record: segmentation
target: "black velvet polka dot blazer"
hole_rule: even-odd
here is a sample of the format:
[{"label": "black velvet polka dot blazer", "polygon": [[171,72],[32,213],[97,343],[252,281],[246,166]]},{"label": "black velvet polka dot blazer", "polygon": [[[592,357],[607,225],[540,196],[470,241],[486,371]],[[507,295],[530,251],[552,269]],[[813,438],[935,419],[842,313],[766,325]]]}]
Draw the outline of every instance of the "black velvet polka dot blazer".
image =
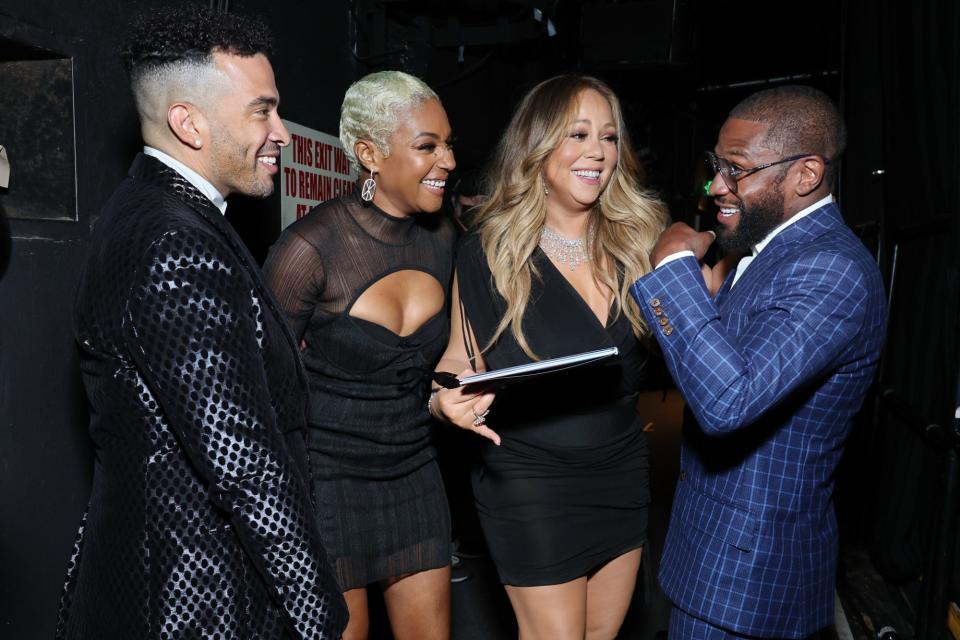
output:
[{"label": "black velvet polka dot blazer", "polygon": [[70,564],[60,609],[57,637],[108,639],[179,638],[339,638],[347,616],[344,602],[329,567],[312,512],[304,435],[306,384],[296,347],[246,248],[218,210],[188,182],[156,159],[140,154],[98,221],[75,305],[75,326],[91,413],[90,432],[97,448],[92,495]]}]

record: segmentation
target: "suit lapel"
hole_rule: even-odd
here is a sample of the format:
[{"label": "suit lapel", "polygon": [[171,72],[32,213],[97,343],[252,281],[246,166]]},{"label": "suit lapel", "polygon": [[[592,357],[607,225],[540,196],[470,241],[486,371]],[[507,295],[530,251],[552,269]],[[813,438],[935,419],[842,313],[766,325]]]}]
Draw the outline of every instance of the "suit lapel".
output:
[{"label": "suit lapel", "polygon": [[775,236],[757,258],[758,260],[767,253],[770,249],[785,246],[808,243],[824,234],[843,226],[844,224],[838,208],[835,203],[831,202],[805,216],[801,219],[785,228],[782,232]]},{"label": "suit lapel", "polygon": [[836,203],[829,203],[787,227],[773,238],[770,242],[749,265],[732,291],[726,281],[722,290],[726,289],[729,295],[725,296],[725,301],[732,299],[740,299],[744,291],[753,291],[757,286],[765,283],[764,277],[767,271],[782,261],[785,254],[800,245],[808,244],[817,238],[845,226]]},{"label": "suit lapel", "polygon": [[144,154],[138,154],[130,171],[131,177],[149,182],[163,189],[174,192],[176,196],[200,216],[207,224],[215,229],[238,255],[248,271],[255,267],[255,263],[236,233],[216,206],[181,175],[160,161]]},{"label": "suit lapel", "polygon": [[225,240],[240,260],[242,265],[247,272],[259,296],[282,329],[290,347],[294,352],[299,377],[306,385],[306,379],[296,342],[276,301],[263,282],[259,267],[246,246],[218,208],[185,178],[162,162],[141,152],[135,159],[128,174],[133,178],[146,181],[166,190],[174,192],[176,196],[195,212]]},{"label": "suit lapel", "polygon": [[719,307],[721,306],[723,301],[730,290],[736,273],[736,268],[728,274],[715,297],[715,301]]}]

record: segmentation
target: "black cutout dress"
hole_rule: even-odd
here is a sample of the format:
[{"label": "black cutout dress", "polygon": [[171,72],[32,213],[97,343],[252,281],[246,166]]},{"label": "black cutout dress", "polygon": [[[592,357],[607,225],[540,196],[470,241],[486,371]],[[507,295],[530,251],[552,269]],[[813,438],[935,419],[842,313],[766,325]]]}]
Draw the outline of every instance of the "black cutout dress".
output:
[{"label": "black cutout dress", "polygon": [[411,334],[403,337],[376,323],[351,316],[350,309],[363,292],[382,278],[402,270],[423,271],[437,280],[445,293],[449,288],[455,232],[452,223],[437,214],[397,219],[353,194],[322,204],[284,231],[264,264],[264,274],[286,314],[295,336],[307,344],[302,352],[310,386],[308,417],[310,457],[321,532],[343,590],[361,587],[389,577],[445,566],[450,563],[450,517],[430,435],[431,421],[426,408],[430,373],[446,346],[449,327],[446,306]]},{"label": "black cutout dress", "polygon": [[[584,575],[625,552],[641,547],[646,539],[649,492],[647,441],[635,409],[638,392],[646,386],[647,349],[633,334],[628,319],[622,314],[603,327],[593,311],[539,248],[532,257],[542,277],[534,276],[530,300],[524,318],[524,333],[535,354],[544,359],[614,346],[620,350],[619,357],[501,387],[486,423],[503,438],[501,447],[486,442],[473,475],[474,495],[482,527],[502,583],[517,586],[538,586],[564,583]],[[477,234],[464,238],[457,259],[458,288],[471,326],[481,347],[486,345],[505,310],[505,301],[496,291]],[[483,357],[489,370],[531,362],[508,330]]]}]

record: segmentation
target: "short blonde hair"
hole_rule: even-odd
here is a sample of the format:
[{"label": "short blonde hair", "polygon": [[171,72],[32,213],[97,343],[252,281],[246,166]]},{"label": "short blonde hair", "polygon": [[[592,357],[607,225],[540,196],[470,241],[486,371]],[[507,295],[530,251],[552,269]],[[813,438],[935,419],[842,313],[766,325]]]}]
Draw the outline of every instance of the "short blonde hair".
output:
[{"label": "short blonde hair", "polygon": [[389,139],[397,129],[404,114],[427,100],[439,99],[434,91],[419,78],[400,71],[382,71],[370,74],[353,83],[346,92],[342,106],[339,134],[345,152],[354,165],[361,166],[355,154],[354,147],[358,140],[365,140],[373,143],[386,156],[390,156]]}]

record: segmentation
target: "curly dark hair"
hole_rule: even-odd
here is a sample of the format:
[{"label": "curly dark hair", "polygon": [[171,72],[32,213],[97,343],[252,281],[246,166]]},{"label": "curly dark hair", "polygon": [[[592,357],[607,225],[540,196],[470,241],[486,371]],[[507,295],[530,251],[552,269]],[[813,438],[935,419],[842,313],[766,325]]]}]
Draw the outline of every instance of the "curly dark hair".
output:
[{"label": "curly dark hair", "polygon": [[137,16],[132,22],[128,31],[126,41],[120,51],[121,58],[128,73],[132,76],[143,70],[178,62],[204,63],[210,61],[212,54],[216,51],[243,56],[250,56],[261,53],[269,56],[273,50],[273,37],[265,23],[258,18],[230,13],[216,13],[200,6],[180,6],[176,7],[156,7]]}]

